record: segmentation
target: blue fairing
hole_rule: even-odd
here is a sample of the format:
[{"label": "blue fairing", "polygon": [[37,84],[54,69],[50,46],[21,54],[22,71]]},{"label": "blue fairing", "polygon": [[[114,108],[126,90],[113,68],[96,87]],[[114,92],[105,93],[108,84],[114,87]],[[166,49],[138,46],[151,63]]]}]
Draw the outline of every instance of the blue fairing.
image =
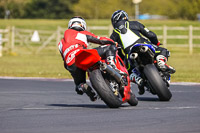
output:
[{"label": "blue fairing", "polygon": [[154,47],[150,44],[138,44],[140,43],[136,44],[133,46],[133,48],[136,47],[143,45],[144,46],[148,46],[155,54],[155,50]]}]

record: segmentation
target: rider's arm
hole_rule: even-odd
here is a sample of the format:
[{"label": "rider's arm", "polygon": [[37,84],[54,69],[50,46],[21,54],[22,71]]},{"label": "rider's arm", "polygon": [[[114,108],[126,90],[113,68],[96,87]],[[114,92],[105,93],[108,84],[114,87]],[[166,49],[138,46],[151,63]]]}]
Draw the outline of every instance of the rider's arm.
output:
[{"label": "rider's arm", "polygon": [[111,39],[104,37],[98,37],[96,38],[92,36],[88,35],[86,35],[88,42],[90,42],[103,45],[107,44],[111,44],[115,45],[114,41],[111,40]]},{"label": "rider's arm", "polygon": [[90,32],[84,31],[85,36],[86,35],[88,43],[89,42],[103,45],[107,44],[111,44],[115,45],[114,41],[112,39],[105,37],[100,37],[95,35]]},{"label": "rider's arm", "polygon": [[62,49],[63,47],[63,43],[62,45],[63,38],[58,44],[59,51],[62,57],[63,61],[64,61],[63,53]]},{"label": "rider's arm", "polygon": [[137,21],[137,26],[142,34],[143,35],[149,39],[152,43],[158,46],[160,45],[160,43],[157,38],[157,35],[153,32],[147,29],[147,27],[146,29],[144,25],[138,22]]}]

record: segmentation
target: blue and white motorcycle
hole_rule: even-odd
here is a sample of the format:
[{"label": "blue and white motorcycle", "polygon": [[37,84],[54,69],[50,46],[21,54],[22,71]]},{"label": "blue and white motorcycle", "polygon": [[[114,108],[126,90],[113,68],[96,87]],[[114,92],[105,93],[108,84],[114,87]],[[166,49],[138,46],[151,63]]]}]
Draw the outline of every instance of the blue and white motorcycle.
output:
[{"label": "blue and white motorcycle", "polygon": [[135,66],[136,71],[138,71],[140,75],[143,80],[144,86],[148,91],[154,95],[157,95],[160,101],[168,101],[171,99],[172,95],[172,94],[169,89],[170,75],[170,73],[168,72],[164,72],[158,69],[157,64],[155,58],[155,50],[153,46],[149,44],[135,44],[131,49],[129,54],[129,58],[128,59],[131,64]]}]

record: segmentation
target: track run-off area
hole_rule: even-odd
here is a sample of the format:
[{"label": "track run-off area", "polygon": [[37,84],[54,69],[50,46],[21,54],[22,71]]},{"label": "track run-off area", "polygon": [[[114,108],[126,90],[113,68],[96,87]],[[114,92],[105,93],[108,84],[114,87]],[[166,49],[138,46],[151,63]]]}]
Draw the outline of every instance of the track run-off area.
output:
[{"label": "track run-off area", "polygon": [[111,109],[106,106],[104,102],[100,99],[92,103],[86,95],[77,95],[74,89],[74,84],[72,79],[58,79],[36,78],[26,78],[4,77],[0,77],[0,133],[200,133],[200,83],[171,83],[170,89],[172,93],[172,99],[168,102],[160,102],[157,97],[147,92],[143,95],[139,95],[137,92],[137,87],[132,83],[132,89],[139,101],[137,106],[132,107],[127,104],[123,104],[119,109]]}]

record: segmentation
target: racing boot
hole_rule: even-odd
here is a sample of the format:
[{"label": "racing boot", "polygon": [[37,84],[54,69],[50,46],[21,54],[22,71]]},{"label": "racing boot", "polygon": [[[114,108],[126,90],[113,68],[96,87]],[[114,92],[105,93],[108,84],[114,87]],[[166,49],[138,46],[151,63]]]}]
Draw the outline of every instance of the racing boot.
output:
[{"label": "racing boot", "polygon": [[169,72],[170,74],[174,74],[176,71],[174,68],[166,64],[167,60],[167,58],[166,57],[162,55],[158,55],[156,58],[158,68],[162,71],[165,72]]},{"label": "racing boot", "polygon": [[81,83],[77,88],[76,90],[77,94],[83,95],[81,94],[85,93],[86,93],[86,94],[90,99],[92,101],[96,101],[97,99],[97,95],[96,94],[92,89],[87,83]]},{"label": "racing boot", "polygon": [[143,79],[138,75],[140,74],[137,74],[134,72],[130,74],[130,78],[131,82],[136,83],[138,86],[139,90],[138,94],[142,95],[142,93],[143,95],[145,91],[144,88],[144,84]]},{"label": "racing boot", "polygon": [[115,71],[116,71],[120,74],[125,75],[127,74],[123,72],[116,67],[115,58],[114,56],[108,56],[106,60],[107,60],[108,65],[115,69]]}]

